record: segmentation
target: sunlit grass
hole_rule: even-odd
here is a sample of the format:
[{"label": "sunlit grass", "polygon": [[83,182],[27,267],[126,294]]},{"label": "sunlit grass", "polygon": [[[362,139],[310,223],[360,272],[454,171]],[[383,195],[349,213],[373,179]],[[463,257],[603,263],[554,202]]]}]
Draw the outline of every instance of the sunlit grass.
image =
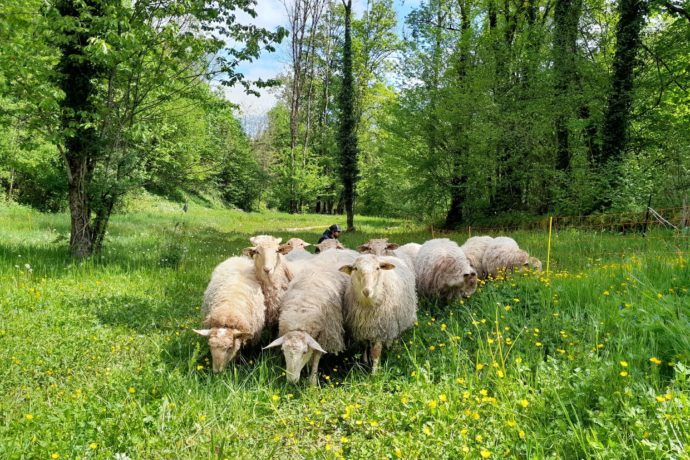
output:
[{"label": "sunlit grass", "polygon": [[[422,304],[418,325],[384,354],[382,374],[374,376],[351,355],[323,358],[320,388],[287,385],[279,353],[249,351],[223,376],[211,376],[206,345],[188,329],[199,324],[200,299],[214,265],[248,245],[248,236],[262,232],[314,241],[331,222],[343,223],[342,217],[211,210],[194,206],[185,214],[165,202],[158,207],[114,217],[103,256],[81,264],[71,261],[66,251],[67,215],[44,215],[19,207],[0,209],[0,458],[174,458],[528,458],[681,458],[689,455],[690,302],[687,236],[658,231],[646,237],[574,230],[554,234],[550,275],[523,273],[485,283],[471,299],[450,306]],[[359,232],[341,238],[351,248],[381,234],[396,242],[422,241],[432,236],[423,226],[396,219],[358,218]],[[532,253],[545,260],[547,240],[545,232],[517,232],[512,235]],[[445,235],[462,243],[468,232]]]}]

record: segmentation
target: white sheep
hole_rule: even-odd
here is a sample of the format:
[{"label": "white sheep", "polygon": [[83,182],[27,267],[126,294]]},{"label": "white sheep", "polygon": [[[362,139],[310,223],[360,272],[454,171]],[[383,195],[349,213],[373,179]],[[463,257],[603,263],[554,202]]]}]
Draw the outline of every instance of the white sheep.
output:
[{"label": "white sheep", "polygon": [[343,321],[343,295],[350,278],[339,272],[332,263],[315,262],[295,276],[282,300],[279,327],[279,337],[265,348],[281,346],[286,362],[286,375],[289,382],[297,384],[302,368],[311,361],[310,384],[317,384],[318,366],[321,356],[326,353],[337,354],[345,349]]},{"label": "white sheep", "polygon": [[285,246],[288,251],[285,257],[288,261],[293,262],[293,261],[310,259],[314,257],[314,255],[306,250],[306,246],[307,247],[312,245],[299,238],[291,238],[283,245],[281,247]]},{"label": "white sheep", "polygon": [[264,326],[265,316],[264,298],[252,261],[244,257],[232,257],[218,265],[214,270],[204,295],[202,310],[204,329],[194,331],[208,339],[212,357],[212,368],[214,373],[222,372],[235,357],[242,346],[249,342],[257,344]]},{"label": "white sheep", "polygon": [[340,267],[340,271],[350,275],[351,280],[346,289],[344,306],[346,327],[355,341],[364,342],[371,345],[369,352],[374,373],[378,370],[381,354],[384,344],[388,346],[406,330],[413,326],[416,320],[417,300],[414,284],[414,272],[401,260],[394,257],[387,257],[365,254],[358,256],[351,264]]},{"label": "white sheep", "polygon": [[453,241],[445,239],[433,239],[426,242],[420,248],[415,261],[416,283],[419,295],[430,297],[436,297],[451,302],[460,296],[469,297],[475,292],[477,285],[477,272],[472,267],[461,248]]},{"label": "white sheep", "polygon": [[357,250],[361,253],[390,256],[396,257],[402,260],[414,271],[414,259],[416,256],[416,251],[414,245],[421,246],[416,243],[409,243],[403,246],[393,243],[389,243],[385,237],[380,239],[371,239],[366,243],[359,246]]},{"label": "white sheep", "polygon": [[314,245],[316,249],[316,253],[319,254],[326,251],[334,249],[343,250],[347,248],[339,241],[335,239],[326,239],[319,243]]},{"label": "white sheep", "polygon": [[293,277],[293,273],[283,255],[288,252],[287,248],[279,245],[282,239],[267,235],[260,235],[249,238],[253,246],[244,249],[242,253],[254,259],[255,271],[263,292],[266,306],[266,326],[277,324],[279,316],[280,303],[281,299]]},{"label": "white sheep", "polygon": [[487,274],[483,266],[483,257],[488,247],[494,242],[494,238],[487,236],[476,236],[468,239],[461,247],[471,265],[475,270],[479,278],[485,278]]},{"label": "white sheep", "polygon": [[482,260],[482,265],[485,272],[488,276],[495,277],[500,270],[510,271],[531,267],[538,271],[541,270],[541,262],[537,258],[529,256],[527,252],[519,248],[518,244],[514,239],[507,237],[497,237],[487,249]]}]

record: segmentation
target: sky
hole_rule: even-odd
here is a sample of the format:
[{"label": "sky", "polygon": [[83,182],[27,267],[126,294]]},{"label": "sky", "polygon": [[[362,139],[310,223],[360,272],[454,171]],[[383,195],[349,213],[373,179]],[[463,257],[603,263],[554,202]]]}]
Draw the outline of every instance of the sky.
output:
[{"label": "sky", "polygon": [[[254,126],[263,119],[268,111],[276,104],[279,88],[264,89],[260,90],[261,97],[245,94],[241,86],[237,86],[230,88],[223,88],[226,98],[239,106],[239,115],[246,129],[253,130],[249,125]],[[284,39],[275,53],[262,53],[260,58],[251,63],[244,63],[240,65],[238,71],[244,74],[249,80],[274,78],[289,68],[288,38]],[[257,16],[254,20],[247,15],[238,15],[238,20],[242,22],[252,22],[259,26],[273,31],[280,26],[287,27],[287,14],[282,0],[257,0]],[[412,9],[420,4],[422,0],[394,0],[394,5],[398,18],[398,33],[402,35],[404,28],[404,18]],[[364,0],[354,0],[353,8],[356,16],[361,16],[366,4]]]}]

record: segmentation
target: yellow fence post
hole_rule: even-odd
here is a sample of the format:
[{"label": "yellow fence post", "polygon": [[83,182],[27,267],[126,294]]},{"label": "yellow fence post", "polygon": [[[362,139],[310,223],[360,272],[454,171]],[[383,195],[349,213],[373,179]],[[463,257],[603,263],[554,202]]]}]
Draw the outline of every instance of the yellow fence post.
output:
[{"label": "yellow fence post", "polygon": [[548,240],[547,253],[546,270],[546,274],[547,278],[549,277],[550,265],[551,242],[552,238],[552,223],[553,219],[552,215],[549,219],[549,229]]}]

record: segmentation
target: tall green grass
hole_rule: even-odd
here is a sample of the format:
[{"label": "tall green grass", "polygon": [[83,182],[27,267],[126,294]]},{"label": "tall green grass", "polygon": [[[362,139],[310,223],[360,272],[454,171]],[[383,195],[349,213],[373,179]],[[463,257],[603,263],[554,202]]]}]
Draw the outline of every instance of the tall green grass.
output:
[{"label": "tall green grass", "polygon": [[[114,217],[102,256],[76,264],[67,254],[68,216],[42,214],[17,206],[0,209],[0,458],[335,458],[681,458],[689,456],[690,278],[687,237],[660,230],[645,237],[569,230],[554,234],[550,274],[519,274],[484,284],[471,299],[451,305],[421,304],[418,325],[384,354],[382,373],[373,377],[353,353],[323,358],[320,388],[287,385],[279,353],[249,350],[222,376],[211,376],[206,343],[189,330],[200,323],[199,304],[213,266],[247,246],[249,235],[264,233],[315,241],[322,230],[341,217],[210,210],[195,206],[186,214],[165,203],[132,213]],[[371,237],[386,236],[394,242],[423,241],[432,236],[423,226],[401,220],[359,217],[359,231],[341,238],[351,248]],[[548,236],[540,232],[517,232],[512,236],[544,261]],[[443,234],[462,243],[466,233]]]}]

